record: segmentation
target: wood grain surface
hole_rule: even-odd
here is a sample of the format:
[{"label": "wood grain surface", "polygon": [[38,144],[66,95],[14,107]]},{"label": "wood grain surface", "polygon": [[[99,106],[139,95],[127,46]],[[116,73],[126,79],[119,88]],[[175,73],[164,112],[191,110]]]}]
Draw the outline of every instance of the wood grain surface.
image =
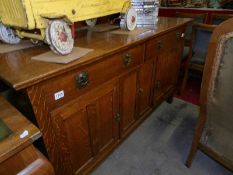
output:
[{"label": "wood grain surface", "polygon": [[39,46],[32,48],[7,53],[3,54],[0,54],[0,78],[4,81],[10,86],[18,90],[31,86],[44,80],[55,76],[74,69],[79,67],[101,59],[106,56],[120,52],[127,47],[139,44],[145,41],[156,37],[174,29],[190,22],[192,20],[188,19],[166,18],[160,17],[155,29],[151,32],[145,35],[136,36],[126,35],[120,35],[110,34],[110,32],[99,33],[97,32],[91,32],[87,30],[79,31],[77,40],[75,42],[75,46],[87,48],[94,49],[94,51],[78,60],[66,65],[63,65],[51,63],[45,63],[33,60],[30,58],[32,57],[49,51],[49,47],[47,45]]}]

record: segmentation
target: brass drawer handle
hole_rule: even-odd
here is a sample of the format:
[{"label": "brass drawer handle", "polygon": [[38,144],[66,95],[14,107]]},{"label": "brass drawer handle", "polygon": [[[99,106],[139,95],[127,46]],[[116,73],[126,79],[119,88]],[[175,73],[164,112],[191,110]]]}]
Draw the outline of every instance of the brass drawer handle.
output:
[{"label": "brass drawer handle", "polygon": [[163,45],[161,41],[157,41],[156,46],[158,49],[161,49]]},{"label": "brass drawer handle", "polygon": [[89,83],[89,74],[86,72],[81,72],[80,74],[75,77],[76,81],[76,85],[78,88],[79,89],[85,88]]},{"label": "brass drawer handle", "polygon": [[124,64],[125,66],[129,66],[130,65],[132,61],[132,57],[130,53],[127,53],[124,58]]}]

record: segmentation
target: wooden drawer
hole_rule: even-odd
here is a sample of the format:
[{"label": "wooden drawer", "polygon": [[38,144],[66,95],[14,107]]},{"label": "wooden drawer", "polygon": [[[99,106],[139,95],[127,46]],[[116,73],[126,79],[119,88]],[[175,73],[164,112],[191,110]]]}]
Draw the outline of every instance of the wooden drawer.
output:
[{"label": "wooden drawer", "polygon": [[159,54],[159,52],[161,45],[161,37],[156,37],[156,38],[149,40],[146,44],[146,53],[145,60],[156,58]]},{"label": "wooden drawer", "polygon": [[160,55],[160,52],[166,52],[167,46],[168,45],[174,44],[176,45],[178,41],[177,39],[181,38],[181,34],[183,39],[184,35],[184,27],[180,27],[182,28],[179,28],[174,31],[169,32],[163,35],[157,37],[153,39],[148,41],[146,44],[146,56],[145,58],[146,60],[155,58]]},{"label": "wooden drawer", "polygon": [[[53,79],[48,82],[44,82],[42,86],[43,86],[43,90],[46,95],[46,100],[51,106],[53,108],[65,103],[68,101],[73,99],[93,88],[105,82],[114,77],[119,75],[124,72],[133,68],[143,62],[144,50],[144,45],[140,45],[135,47],[107,57],[98,62],[88,65],[77,70],[63,75]],[[57,98],[61,98],[56,100],[55,94],[58,93]]]}]

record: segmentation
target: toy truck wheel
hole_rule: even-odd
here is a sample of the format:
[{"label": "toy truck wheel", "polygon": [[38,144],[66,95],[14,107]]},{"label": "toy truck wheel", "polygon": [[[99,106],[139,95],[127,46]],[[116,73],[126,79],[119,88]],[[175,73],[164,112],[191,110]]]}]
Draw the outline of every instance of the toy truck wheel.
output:
[{"label": "toy truck wheel", "polygon": [[50,21],[48,26],[46,30],[46,40],[48,44],[49,44],[52,51],[57,54],[64,55],[71,53],[74,43],[74,39],[73,41],[71,30],[69,26],[65,21],[61,20],[52,20],[54,21]]},{"label": "toy truck wheel", "polygon": [[15,34],[14,30],[9,27],[5,26],[4,24],[0,23],[0,40],[4,42],[4,43],[13,44],[17,44],[22,40]]},{"label": "toy truck wheel", "polygon": [[136,28],[137,24],[137,14],[134,8],[130,7],[132,8],[129,8],[123,18],[124,19],[121,19],[120,25],[122,29],[126,29],[130,31],[132,31]]},{"label": "toy truck wheel", "polygon": [[59,55],[59,54],[51,44],[49,33],[49,29],[48,31],[49,27],[47,27],[46,30],[46,37],[45,35],[46,38],[45,39],[47,43],[50,47],[51,50],[55,53]]},{"label": "toy truck wheel", "polygon": [[97,22],[97,18],[92,18],[94,19],[89,19],[85,21],[88,26],[90,27],[94,27],[95,26]]}]

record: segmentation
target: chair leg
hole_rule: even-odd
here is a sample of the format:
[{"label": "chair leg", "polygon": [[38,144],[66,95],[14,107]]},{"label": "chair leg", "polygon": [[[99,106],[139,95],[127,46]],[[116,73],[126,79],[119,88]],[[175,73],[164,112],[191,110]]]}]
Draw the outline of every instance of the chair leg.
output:
[{"label": "chair leg", "polygon": [[184,91],[186,87],[188,77],[188,73],[189,71],[188,66],[186,69],[185,67],[185,71],[181,86],[180,91],[179,93],[181,94],[179,95],[183,95],[184,93]]},{"label": "chair leg", "polygon": [[191,167],[192,162],[195,155],[198,149],[200,141],[202,135],[206,120],[206,117],[205,117],[201,115],[199,115],[198,123],[197,126],[193,140],[191,148],[187,159],[186,163],[185,163],[188,168]]},{"label": "chair leg", "polygon": [[194,140],[192,144],[192,146],[189,153],[188,157],[185,164],[188,168],[190,168],[192,164],[194,156],[195,156],[198,149],[198,146],[199,140],[197,141]]}]

